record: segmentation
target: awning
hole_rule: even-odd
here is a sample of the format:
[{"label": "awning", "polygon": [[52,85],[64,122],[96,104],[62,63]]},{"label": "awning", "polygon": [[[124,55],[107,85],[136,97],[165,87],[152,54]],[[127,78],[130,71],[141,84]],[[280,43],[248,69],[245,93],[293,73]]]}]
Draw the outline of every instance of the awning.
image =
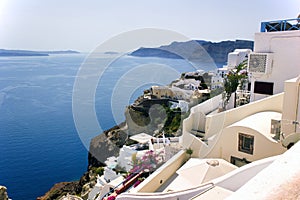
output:
[{"label": "awning", "polygon": [[149,143],[147,142],[153,138],[151,135],[144,133],[139,133],[141,134],[137,134],[130,137],[130,139],[138,142],[143,144],[145,143]]}]

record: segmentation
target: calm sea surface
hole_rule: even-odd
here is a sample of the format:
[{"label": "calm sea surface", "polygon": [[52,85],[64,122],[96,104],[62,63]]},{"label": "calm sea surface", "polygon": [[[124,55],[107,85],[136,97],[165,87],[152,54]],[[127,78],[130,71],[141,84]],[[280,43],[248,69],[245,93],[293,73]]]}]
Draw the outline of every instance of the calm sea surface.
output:
[{"label": "calm sea surface", "polygon": [[[14,200],[30,200],[42,195],[50,189],[57,182],[77,180],[85,171],[87,167],[87,150],[82,143],[75,128],[72,112],[72,96],[73,86],[78,69],[87,56],[83,54],[76,55],[53,55],[46,57],[0,57],[0,185],[5,185],[8,189],[9,196]],[[128,76],[130,69],[144,64],[159,63],[170,66],[180,72],[194,70],[184,60],[153,58],[141,58],[125,56],[112,64],[104,74],[97,89],[95,105],[100,126],[104,129],[110,128],[116,123],[111,112],[111,98],[113,90],[119,79]],[[150,85],[144,84],[137,87],[130,98],[130,103]],[[92,126],[90,135],[94,136],[99,134]],[[120,115],[123,115],[124,108],[120,109]],[[98,63],[101,67],[101,58]]]}]

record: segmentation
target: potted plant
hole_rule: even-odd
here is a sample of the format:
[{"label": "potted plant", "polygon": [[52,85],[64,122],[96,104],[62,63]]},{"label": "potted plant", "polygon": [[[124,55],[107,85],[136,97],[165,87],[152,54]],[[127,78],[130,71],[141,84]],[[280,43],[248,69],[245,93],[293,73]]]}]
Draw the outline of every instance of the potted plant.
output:
[{"label": "potted plant", "polygon": [[186,149],[186,152],[189,156],[190,159],[192,154],[193,154],[193,150],[191,148],[187,148],[189,149]]}]

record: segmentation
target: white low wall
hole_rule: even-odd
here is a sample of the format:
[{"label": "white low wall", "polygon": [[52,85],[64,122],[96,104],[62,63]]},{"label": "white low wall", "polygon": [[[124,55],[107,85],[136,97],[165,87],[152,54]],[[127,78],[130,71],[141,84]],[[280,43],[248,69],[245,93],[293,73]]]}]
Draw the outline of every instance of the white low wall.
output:
[{"label": "white low wall", "polygon": [[193,126],[193,121],[194,119],[193,114],[197,112],[202,112],[202,108],[203,109],[207,110],[206,105],[212,108],[212,105],[216,105],[216,98],[211,102],[207,104],[204,103],[194,107],[191,110],[191,114],[188,118],[183,121],[183,125],[182,146],[185,148],[193,148],[193,157],[197,157],[204,158],[210,153],[219,139],[222,130],[226,127],[246,117],[262,111],[271,111],[282,112],[283,98],[284,94],[282,93],[267,98],[238,107],[230,110],[215,114],[207,115],[206,118],[205,134],[204,139],[208,140],[208,145],[192,134],[190,132]]},{"label": "white low wall", "polygon": [[194,188],[192,188],[190,189],[177,192],[159,193],[140,193],[136,194],[124,193],[118,196],[117,195],[117,200],[145,200],[143,199],[151,200],[149,199],[156,200],[186,200],[191,198],[198,194],[202,193],[209,190],[214,187],[214,185],[210,183]]},{"label": "white low wall", "polygon": [[299,190],[300,158],[300,143],[296,143],[293,147],[283,154],[278,157],[274,162],[264,169],[248,182],[238,190],[233,195],[228,198],[231,200],[237,200],[239,199],[248,200],[257,199],[255,200],[270,199],[299,199]]},{"label": "white low wall", "polygon": [[149,199],[178,200],[185,200],[193,197],[197,195],[205,192],[211,189],[216,186],[218,186],[236,193],[237,189],[238,190],[250,180],[281,156],[275,156],[268,158],[264,159],[251,163],[233,171],[223,176],[213,180],[211,183],[205,184],[198,187],[193,188],[186,190],[174,192],[162,193],[161,192],[157,193],[134,193],[132,194],[128,193],[124,193],[118,196],[116,200],[134,200]]},{"label": "white low wall", "polygon": [[198,187],[176,192],[160,193],[134,193],[132,194],[128,193],[124,193],[118,196],[116,200],[133,200],[148,199],[179,200],[185,200],[195,196],[206,191],[207,191],[215,186],[218,186],[233,192],[238,191],[242,187],[250,180],[263,170],[267,168],[270,165],[276,160],[280,159],[280,156],[274,156],[251,163],[233,171],[223,176],[213,180],[211,183],[205,184]]},{"label": "white low wall", "polygon": [[221,187],[234,192],[238,190],[240,188],[251,179],[254,177],[261,171],[267,167],[276,160],[280,156],[274,156],[250,163],[231,172],[225,175],[214,180],[213,181],[214,185]]},{"label": "white low wall", "polygon": [[176,173],[176,172],[183,164],[187,159],[188,157],[184,150],[181,150],[174,156],[159,168],[153,173],[145,180],[139,185],[130,192],[133,193],[147,193],[154,192],[162,186],[172,175]]},{"label": "white low wall", "polygon": [[[193,146],[199,146],[199,143],[201,143],[201,140],[200,140],[196,137],[190,134],[190,131],[193,129],[198,130],[205,131],[206,117],[207,114],[215,110],[219,107],[219,104],[222,99],[222,95],[218,95],[218,96],[212,98],[198,105],[191,108],[191,112],[188,118],[186,118],[183,122],[183,127],[182,146],[185,148],[189,148],[193,143]],[[198,151],[194,150],[194,155],[198,154],[196,152]]]},{"label": "white low wall", "polygon": [[219,113],[207,116],[206,125],[206,129],[205,138],[211,138],[209,148],[201,148],[199,156],[201,158],[205,158],[214,148],[217,142],[221,138],[222,130],[228,126],[246,117],[254,114],[260,112],[267,111],[271,111],[282,112],[283,96],[285,95],[282,93],[254,102],[226,111]]},{"label": "white low wall", "polygon": [[271,111],[282,112],[283,98],[283,93],[281,93],[264,99],[250,103],[246,105],[242,106],[226,111],[217,114],[209,115],[206,118],[206,138],[207,138],[217,133],[226,127],[246,117],[262,111]]}]

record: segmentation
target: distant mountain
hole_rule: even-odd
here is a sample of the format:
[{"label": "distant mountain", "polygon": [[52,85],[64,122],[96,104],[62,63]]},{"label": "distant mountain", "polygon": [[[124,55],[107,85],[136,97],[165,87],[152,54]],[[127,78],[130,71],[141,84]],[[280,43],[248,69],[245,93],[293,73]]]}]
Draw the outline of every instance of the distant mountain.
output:
[{"label": "distant mountain", "polygon": [[236,49],[253,49],[254,41],[242,40],[230,41],[214,42],[199,40],[192,40],[185,42],[174,42],[169,45],[157,47],[158,48],[141,48],[135,51],[130,54],[131,56],[148,57],[158,57],[180,59],[187,59],[193,62],[209,62],[210,60],[209,56],[217,63],[226,63],[228,54]]},{"label": "distant mountain", "polygon": [[80,52],[72,50],[66,50],[62,51],[40,51],[38,52],[49,54],[76,54],[80,53]]},{"label": "distant mountain", "polygon": [[183,59],[182,57],[178,55],[167,50],[161,49],[160,47],[158,48],[143,48],[143,47],[135,51],[130,54],[131,56],[144,57],[157,57],[168,58],[179,59]]},{"label": "distant mountain", "polygon": [[108,52],[104,52],[104,54],[112,55],[117,54],[119,54],[119,52],[111,51],[106,51]]},{"label": "distant mountain", "polygon": [[50,54],[35,51],[23,50],[10,50],[0,49],[0,56],[47,56]]},{"label": "distant mountain", "polygon": [[12,50],[0,49],[0,56],[49,56],[51,54],[68,54],[81,53],[76,51],[71,50],[61,51],[39,51],[21,50]]}]

